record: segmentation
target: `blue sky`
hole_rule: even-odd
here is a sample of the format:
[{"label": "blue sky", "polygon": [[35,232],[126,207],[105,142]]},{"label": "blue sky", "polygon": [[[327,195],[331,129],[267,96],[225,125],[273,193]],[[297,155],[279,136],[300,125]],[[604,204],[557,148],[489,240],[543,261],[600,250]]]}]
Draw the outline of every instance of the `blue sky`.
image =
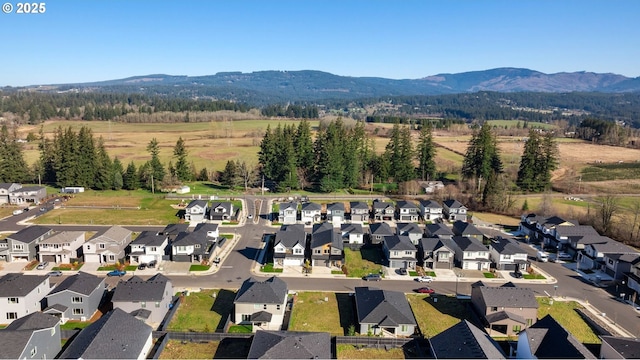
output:
[{"label": "blue sky", "polygon": [[599,1],[543,0],[472,1],[414,0],[300,0],[296,1],[254,0],[197,1],[129,0],[49,0],[44,14],[15,14],[16,0],[1,0],[14,4],[14,10],[11,14],[0,13],[0,86],[14,86],[106,80],[146,74],[209,75],[224,71],[297,70],[319,70],[347,76],[371,76],[398,79],[419,78],[440,73],[453,73],[503,67],[523,67],[548,73],[581,71],[610,72],[632,77],[640,76],[640,0]]}]

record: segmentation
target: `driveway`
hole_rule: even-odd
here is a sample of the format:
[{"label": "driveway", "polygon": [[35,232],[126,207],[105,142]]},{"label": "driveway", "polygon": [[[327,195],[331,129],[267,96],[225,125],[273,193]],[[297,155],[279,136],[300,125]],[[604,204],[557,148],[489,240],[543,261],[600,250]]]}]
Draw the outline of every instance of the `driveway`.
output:
[{"label": "driveway", "polygon": [[185,275],[189,273],[189,270],[192,263],[188,262],[181,262],[163,261],[159,266],[163,273],[169,275]]}]

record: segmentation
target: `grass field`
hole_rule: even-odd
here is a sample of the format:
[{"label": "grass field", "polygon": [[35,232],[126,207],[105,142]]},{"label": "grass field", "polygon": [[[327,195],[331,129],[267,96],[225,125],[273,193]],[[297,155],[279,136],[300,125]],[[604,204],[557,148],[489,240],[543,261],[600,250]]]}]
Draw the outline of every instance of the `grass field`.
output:
[{"label": "grass field", "polygon": [[[333,335],[342,336],[347,334],[348,327],[354,323],[354,309],[352,299],[348,294],[344,293],[318,292],[301,292],[297,294],[292,311],[289,331],[305,331],[328,332]],[[317,315],[322,313],[322,317]]]},{"label": "grass field", "polygon": [[553,304],[549,304],[549,299],[545,297],[540,297],[537,299],[539,304],[538,317],[540,319],[549,314],[559,323],[567,329],[576,339],[582,343],[591,344],[597,344],[602,343],[598,337],[584,320],[580,316],[575,310],[576,309],[583,308],[577,303],[572,301],[568,302],[562,301],[554,301]]},{"label": "grass field", "polygon": [[383,349],[369,348],[359,348],[349,344],[337,344],[336,347],[337,355],[337,359],[405,359],[404,351],[400,348]]},{"label": "grass field", "polygon": [[210,359],[214,358],[221,359],[238,359],[247,358],[251,342],[244,339],[228,339],[223,341],[212,341],[203,343],[199,342],[191,342],[183,343],[178,340],[169,340],[160,356],[160,359]]},{"label": "grass field", "polygon": [[[490,120],[486,122],[492,126],[502,127],[516,128],[519,123],[520,127],[524,126],[524,121],[520,120]],[[529,121],[528,124],[529,128],[533,128],[552,129],[557,127],[555,125],[537,122]]]},{"label": "grass field", "polygon": [[443,296],[437,296],[437,302],[434,302],[434,297],[427,295],[422,295],[412,294],[407,296],[419,327],[424,337],[432,337],[438,334],[456,324],[463,319],[471,319],[471,316],[465,303],[453,297]]},{"label": "grass field", "polygon": [[222,329],[227,317],[233,310],[233,300],[235,296],[235,292],[227,290],[204,290],[200,292],[192,292],[187,296],[185,296],[177,311],[168,327],[168,331],[186,331],[209,332],[214,332],[218,329]]},{"label": "grass field", "polygon": [[360,278],[370,273],[379,273],[382,269],[382,261],[379,249],[375,248],[361,248],[360,251],[353,251],[349,249],[344,249],[345,257],[345,263],[347,270],[347,276]]}]

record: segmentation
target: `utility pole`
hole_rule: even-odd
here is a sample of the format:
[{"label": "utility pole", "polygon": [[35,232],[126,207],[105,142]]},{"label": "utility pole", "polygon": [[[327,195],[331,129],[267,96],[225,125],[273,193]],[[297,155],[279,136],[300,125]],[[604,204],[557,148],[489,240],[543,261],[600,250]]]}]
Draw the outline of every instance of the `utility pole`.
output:
[{"label": "utility pole", "polygon": [[152,194],[155,194],[154,187],[154,177],[152,173],[151,175],[151,180],[152,190]]},{"label": "utility pole", "polygon": [[264,195],[264,174],[262,174],[261,192],[261,195]]}]

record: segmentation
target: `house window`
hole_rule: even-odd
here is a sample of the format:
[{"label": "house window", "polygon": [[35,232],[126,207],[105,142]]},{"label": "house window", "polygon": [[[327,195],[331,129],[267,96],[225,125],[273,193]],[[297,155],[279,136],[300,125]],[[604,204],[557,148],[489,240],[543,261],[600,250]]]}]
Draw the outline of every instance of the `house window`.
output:
[{"label": "house window", "polygon": [[113,255],[109,255],[109,260],[114,261],[115,260],[115,256]]},{"label": "house window", "polygon": [[411,255],[413,255],[413,251],[405,251],[405,255],[413,256]]},{"label": "house window", "polygon": [[325,248],[324,251],[325,255],[326,254],[330,253],[330,250]]},{"label": "house window", "polygon": [[321,250],[319,249],[317,249],[313,251],[315,252],[313,253],[317,254],[321,254]]},{"label": "house window", "polygon": [[73,311],[73,315],[84,315],[84,309],[80,308],[74,308]]},{"label": "house window", "polygon": [[401,325],[401,330],[402,332],[406,332],[408,330],[408,326],[406,325]]},{"label": "house window", "polygon": [[195,244],[195,246],[194,247],[198,249],[202,246],[199,244]]},{"label": "house window", "polygon": [[527,326],[531,326],[533,323],[533,319],[527,319]]},{"label": "house window", "polygon": [[398,256],[398,251],[393,251],[392,254],[394,256]]},{"label": "house window", "polygon": [[155,302],[155,307],[158,308],[160,307],[160,302]]},{"label": "house window", "polygon": [[507,260],[511,259],[511,255],[503,255],[503,257],[506,261]]},{"label": "house window", "polygon": [[102,243],[97,246],[101,249],[105,249],[106,248],[105,244]]},{"label": "house window", "polygon": [[157,247],[152,247],[151,246],[150,251],[154,252],[157,251]]},{"label": "house window", "polygon": [[14,244],[13,246],[13,250],[17,250],[21,251],[24,250],[24,245],[20,244]]},{"label": "house window", "polygon": [[276,309],[276,310],[280,310],[281,309],[281,305],[279,304],[277,304]]},{"label": "house window", "polygon": [[142,301],[144,302],[139,303],[141,304],[141,308],[146,308],[146,302]]},{"label": "house window", "polygon": [[81,303],[83,302],[83,298],[81,297],[72,297],[72,303]]},{"label": "house window", "polygon": [[613,265],[613,260],[612,259],[608,259],[608,263],[611,265]]},{"label": "house window", "polygon": [[302,254],[302,249],[296,248],[295,250],[294,248],[294,253],[297,254]]},{"label": "house window", "polygon": [[438,253],[439,258],[442,259],[448,259],[449,257],[449,253],[443,252],[442,253]]},{"label": "house window", "polygon": [[19,303],[19,299],[15,297],[11,297],[13,298],[8,298],[8,303],[11,304],[15,304]]},{"label": "house window", "polygon": [[260,309],[261,305],[260,307],[260,304],[254,304],[254,309]]},{"label": "house window", "polygon": [[86,249],[89,250],[91,250],[91,246],[90,245],[86,245]]},{"label": "house window", "polygon": [[31,357],[34,357],[37,353],[37,347],[34,347],[30,352]]},{"label": "house window", "polygon": [[491,311],[498,311],[498,308],[496,307],[491,307]]},{"label": "house window", "polygon": [[515,332],[516,333],[521,331],[521,326],[519,325],[514,325],[513,328],[513,332]]},{"label": "house window", "polygon": [[14,320],[18,318],[17,313],[18,312],[7,312],[6,315],[6,319],[9,320]]},{"label": "house window", "polygon": [[267,310],[267,304],[264,304],[263,307],[264,310]]},{"label": "house window", "polygon": [[250,321],[250,315],[248,314],[243,314],[242,316],[242,320],[243,322],[246,321]]}]

